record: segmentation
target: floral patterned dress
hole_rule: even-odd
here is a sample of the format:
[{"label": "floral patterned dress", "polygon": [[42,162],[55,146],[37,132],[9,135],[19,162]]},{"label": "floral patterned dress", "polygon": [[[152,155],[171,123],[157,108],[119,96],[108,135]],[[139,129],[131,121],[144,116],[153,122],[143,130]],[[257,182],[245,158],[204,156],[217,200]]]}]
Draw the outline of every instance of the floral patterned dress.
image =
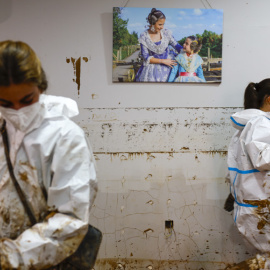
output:
[{"label": "floral patterned dress", "polygon": [[149,34],[147,30],[141,34],[139,40],[141,47],[141,52],[143,59],[143,63],[137,73],[134,81],[141,82],[166,82],[170,73],[171,69],[169,66],[162,64],[151,64],[150,61],[151,58],[166,59],[174,59],[175,56],[173,51],[170,49],[170,45],[179,53],[183,47],[173,38],[171,31],[166,29],[161,29],[161,41],[157,42],[152,41]]},{"label": "floral patterned dress", "polygon": [[177,61],[177,65],[173,67],[173,68],[168,79],[168,82],[205,82],[205,77],[204,79],[203,71],[201,66],[203,62],[202,58],[197,54],[193,54],[189,56],[184,52],[176,56],[175,60]]}]

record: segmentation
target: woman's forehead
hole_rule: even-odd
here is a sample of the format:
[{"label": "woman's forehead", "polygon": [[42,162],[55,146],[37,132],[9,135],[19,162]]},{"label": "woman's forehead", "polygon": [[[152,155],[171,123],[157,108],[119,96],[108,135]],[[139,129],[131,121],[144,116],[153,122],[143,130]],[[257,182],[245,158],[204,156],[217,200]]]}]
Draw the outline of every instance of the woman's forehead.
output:
[{"label": "woman's forehead", "polygon": [[12,101],[19,100],[24,97],[32,93],[39,92],[39,90],[37,86],[35,84],[31,83],[22,83],[20,84],[12,84],[8,86],[0,86],[0,98],[10,100]]}]

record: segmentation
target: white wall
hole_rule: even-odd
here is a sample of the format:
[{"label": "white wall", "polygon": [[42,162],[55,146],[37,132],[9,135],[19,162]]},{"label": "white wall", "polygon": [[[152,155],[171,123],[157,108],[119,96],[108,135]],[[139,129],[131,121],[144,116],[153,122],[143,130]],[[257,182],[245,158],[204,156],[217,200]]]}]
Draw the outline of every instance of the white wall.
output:
[{"label": "white wall", "polygon": [[[104,237],[96,269],[220,269],[228,263],[236,262],[251,256],[254,252],[251,248],[246,246],[233,225],[232,216],[223,210],[223,204],[229,188],[224,179],[226,172],[226,152],[228,143],[233,131],[229,123],[229,115],[241,107],[243,92],[248,82],[253,81],[257,82],[269,76],[268,55],[270,18],[269,16],[270,4],[268,0],[205,0],[175,1],[147,0],[141,1],[129,0],[0,0],[0,39],[23,40],[31,45],[40,57],[50,82],[49,94],[68,96],[76,100],[81,110],[81,114],[76,120],[89,136],[96,157],[100,182],[100,190],[92,212],[92,223],[102,229]],[[140,84],[112,84],[112,6],[128,6],[128,7],[213,8],[224,10],[223,70],[222,83],[218,85]],[[66,59],[71,58],[87,57],[88,62],[82,61],[81,80],[81,88],[79,94],[74,81],[74,71],[71,63],[67,64]],[[174,223],[174,234],[167,235],[163,225],[166,219],[172,219]]]}]

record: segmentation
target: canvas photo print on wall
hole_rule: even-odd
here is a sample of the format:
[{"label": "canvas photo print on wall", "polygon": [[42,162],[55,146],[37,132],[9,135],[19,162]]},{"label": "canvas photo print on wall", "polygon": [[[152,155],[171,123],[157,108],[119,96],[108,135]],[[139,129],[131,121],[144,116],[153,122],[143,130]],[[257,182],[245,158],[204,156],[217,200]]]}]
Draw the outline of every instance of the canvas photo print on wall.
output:
[{"label": "canvas photo print on wall", "polygon": [[222,48],[223,26],[223,10],[217,9],[188,9],[166,8],[146,8],[124,7],[113,7],[113,82],[152,82],[183,83],[220,83],[222,71]]}]

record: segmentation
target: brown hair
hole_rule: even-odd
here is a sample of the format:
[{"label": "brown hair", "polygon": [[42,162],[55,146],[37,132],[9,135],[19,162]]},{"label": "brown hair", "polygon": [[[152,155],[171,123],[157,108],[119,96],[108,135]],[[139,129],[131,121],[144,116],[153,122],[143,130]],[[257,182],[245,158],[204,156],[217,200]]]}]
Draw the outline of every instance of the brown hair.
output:
[{"label": "brown hair", "polygon": [[188,36],[187,38],[191,40],[190,48],[194,53],[198,53],[200,50],[202,46],[202,43],[201,42],[197,37],[193,36]]},{"label": "brown hair", "polygon": [[36,54],[29,45],[25,43],[20,41],[15,41],[7,40],[0,43],[0,86],[8,86],[12,84],[33,83],[37,85],[41,92],[46,91],[48,84],[45,73],[42,67],[39,59]]},{"label": "brown hair", "polygon": [[269,95],[270,97],[270,79],[268,78],[269,79],[265,79],[258,83],[252,83],[254,82],[249,83],[245,90],[244,97],[244,108],[247,109],[255,108],[256,109],[260,109],[263,105],[265,100]]},{"label": "brown hair", "polygon": [[147,18],[146,17],[147,22],[151,25],[155,25],[158,20],[162,19],[166,19],[166,18],[163,12],[161,12],[161,11],[154,8],[152,8],[152,9]]}]

